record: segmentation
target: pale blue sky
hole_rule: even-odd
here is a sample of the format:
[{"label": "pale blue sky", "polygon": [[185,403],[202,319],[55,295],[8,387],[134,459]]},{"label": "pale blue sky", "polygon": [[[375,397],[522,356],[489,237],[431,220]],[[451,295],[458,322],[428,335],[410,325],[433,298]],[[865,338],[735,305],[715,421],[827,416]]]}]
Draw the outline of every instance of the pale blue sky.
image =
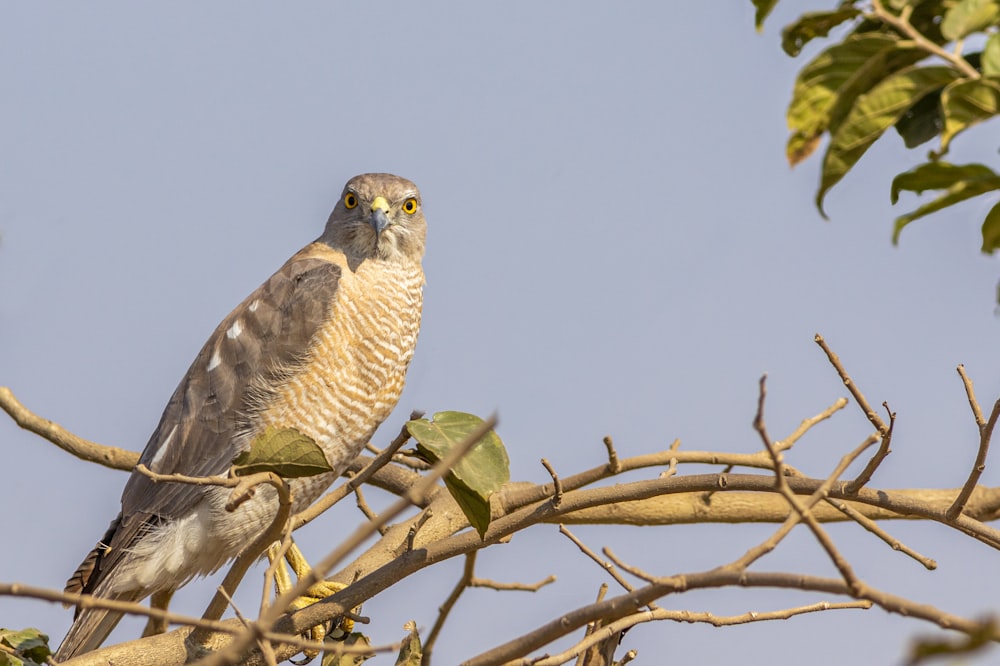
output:
[{"label": "pale blue sky", "polygon": [[[754,452],[760,444],[750,427],[760,373],[770,373],[769,427],[778,438],[846,392],[811,338],[823,332],[875,405],[886,399],[899,415],[893,453],[873,482],[883,487],[958,486],[974,457],[976,434],[954,367],[965,362],[984,404],[1000,394],[993,298],[999,263],[976,252],[986,201],[966,204],[908,227],[898,249],[889,244],[892,218],[915,205],[912,196],[893,209],[887,200],[890,177],[920,160],[894,137],[880,143],[827,199],[828,224],[812,208],[818,165],[815,159],[791,172],[784,161],[784,108],[799,65],[779,51],[780,25],[819,3],[782,3],[763,36],[753,33],[751,3],[552,3],[99,3],[4,3],[0,9],[0,378],[28,407],[87,438],[141,450],[173,388],[216,323],[297,249],[317,236],[347,177],[367,171],[397,172],[420,185],[429,222],[424,324],[405,396],[379,436],[387,441],[411,409],[498,412],[515,479],[543,481],[542,455],[566,474],[601,463],[603,434],[613,434],[623,456],[662,449],[679,436],[686,448]],[[0,579],[60,588],[116,513],[125,474],[82,463],[0,418],[7,536],[0,560]],[[817,614],[784,622],[723,629],[660,623],[635,628],[624,641],[644,663],[730,663],[734,652],[755,663],[897,663],[910,637],[933,627],[876,611]],[[480,576],[531,581],[556,573],[560,582],[532,596],[476,590],[463,597],[436,653],[436,664],[455,663],[593,599],[603,575],[551,526],[534,529],[479,557]],[[889,530],[941,564],[929,573],[852,525],[831,531],[865,581],[967,616],[997,611],[996,552],[936,525],[890,525]],[[706,569],[734,558],[770,533],[762,526],[578,529],[592,548],[609,545],[623,558],[658,574]],[[457,560],[427,571],[366,605],[376,643],[396,641],[409,618],[427,631],[462,567]],[[788,462],[820,477],[870,430],[853,406],[800,443]],[[664,606],[724,614],[777,609],[827,597],[728,589],[670,598]],[[55,604],[0,598],[0,626],[40,626],[58,643],[72,615]],[[795,535],[759,567],[834,574],[820,550],[806,533]],[[298,536],[307,553],[317,557],[357,523],[359,513],[345,505]],[[995,122],[954,141],[952,161],[996,161]],[[199,615],[213,582],[204,580],[182,590],[174,609]],[[253,608],[256,582],[243,589],[242,605]],[[116,638],[134,636],[137,624],[124,622]],[[983,482],[998,484],[991,466]]]}]

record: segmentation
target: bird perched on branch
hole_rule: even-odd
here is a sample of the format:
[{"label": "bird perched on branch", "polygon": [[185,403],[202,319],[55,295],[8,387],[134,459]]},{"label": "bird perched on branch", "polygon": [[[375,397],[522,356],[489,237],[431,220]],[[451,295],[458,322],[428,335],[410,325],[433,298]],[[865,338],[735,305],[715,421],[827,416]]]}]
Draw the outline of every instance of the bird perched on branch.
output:
[{"label": "bird perched on branch", "polygon": [[[234,460],[266,428],[295,429],[320,445],[333,471],[290,481],[294,513],[306,508],[350,464],[397,403],[419,331],[424,278],[421,266],[426,229],[419,192],[412,182],[390,174],[364,174],[349,180],[320,237],[296,254],[222,321],[212,334],[177,387],[139,460],[155,473],[200,476],[225,474]],[[242,551],[272,523],[278,507],[275,489],[261,485],[252,499],[227,513],[228,488],[156,482],[134,470],[123,492],[121,513],[67,583],[66,591],[136,602],[152,594],[168,595],[195,576],[212,572]],[[55,657],[58,662],[100,647],[122,614],[95,608],[81,608]]]}]

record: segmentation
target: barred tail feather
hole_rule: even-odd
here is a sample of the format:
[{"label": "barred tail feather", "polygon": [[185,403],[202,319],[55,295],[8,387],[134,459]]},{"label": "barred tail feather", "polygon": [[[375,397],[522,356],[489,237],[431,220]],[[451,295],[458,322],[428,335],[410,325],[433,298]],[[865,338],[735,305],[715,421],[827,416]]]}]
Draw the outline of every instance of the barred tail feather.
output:
[{"label": "barred tail feather", "polygon": [[[101,646],[122,618],[123,613],[99,608],[87,608],[80,610],[68,632],[54,656],[55,662],[61,662],[87,652],[95,650]],[[140,601],[141,592],[137,591],[127,592],[122,594],[102,595],[99,590],[96,595],[107,599],[130,602]]]}]

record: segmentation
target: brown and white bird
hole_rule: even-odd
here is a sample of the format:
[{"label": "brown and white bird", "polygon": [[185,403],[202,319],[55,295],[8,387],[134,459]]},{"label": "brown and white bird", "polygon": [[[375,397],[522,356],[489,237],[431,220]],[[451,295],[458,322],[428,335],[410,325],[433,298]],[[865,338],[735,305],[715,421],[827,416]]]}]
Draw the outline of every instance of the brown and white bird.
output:
[{"label": "brown and white bird", "polygon": [[[364,174],[349,180],[320,237],[295,255],[219,324],[177,387],[139,460],[155,473],[200,476],[225,474],[234,459],[265,427],[292,428],[312,438],[323,449],[333,472],[291,481],[294,513],[305,508],[353,461],[397,403],[417,339],[421,314],[426,223],[418,190],[412,182],[390,174]],[[156,482],[133,470],[123,492],[121,513],[67,583],[66,591],[136,602],[154,593],[170,593],[196,576],[213,572],[248,546],[272,521],[278,507],[273,487],[260,487],[254,497],[230,513],[225,510],[229,489]],[[99,647],[120,619],[121,614],[93,608],[80,609],[55,658],[58,662]]]}]

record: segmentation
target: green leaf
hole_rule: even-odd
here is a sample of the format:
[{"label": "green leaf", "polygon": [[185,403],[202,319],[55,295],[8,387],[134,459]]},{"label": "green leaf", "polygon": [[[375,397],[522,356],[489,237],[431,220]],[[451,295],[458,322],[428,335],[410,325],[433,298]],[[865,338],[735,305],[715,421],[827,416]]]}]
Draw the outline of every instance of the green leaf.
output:
[{"label": "green leaf", "polygon": [[816,196],[816,206],[823,214],[823,200],[826,194],[856,163],[872,144],[910,108],[927,94],[944,86],[960,75],[948,66],[908,68],[883,80],[868,92],[858,98],[850,112],[833,135],[824,157],[820,186]]},{"label": "green leaf", "polygon": [[[469,520],[482,537],[488,528],[490,520],[489,496],[509,481],[509,461],[503,442],[491,429],[444,477],[446,486]],[[462,442],[482,424],[483,420],[474,415],[460,412],[449,411],[434,413],[432,422],[425,419],[410,420],[407,424],[408,433],[417,441],[417,452],[431,463],[440,461],[458,444]]]},{"label": "green leaf", "polygon": [[4,664],[3,657],[12,666],[33,666],[37,664],[44,664],[47,658],[52,655],[48,645],[49,637],[38,629],[30,628],[19,630],[0,628],[0,643],[16,651],[16,656],[0,652],[0,664]]},{"label": "green leaf", "polygon": [[906,111],[894,127],[903,139],[906,148],[914,148],[932,139],[942,131],[943,121],[941,109],[941,91],[936,91],[926,95],[912,107]]},{"label": "green leaf", "polygon": [[949,206],[990,191],[1000,189],[1000,176],[982,164],[954,165],[943,162],[930,162],[919,166],[911,171],[897,175],[892,184],[891,191],[891,201],[896,203],[900,191],[911,191],[918,193],[929,190],[945,190],[942,195],[913,211],[896,219],[893,233],[892,242],[896,244],[903,228],[913,221]]},{"label": "green leaf", "polygon": [[941,23],[941,34],[950,41],[962,39],[974,32],[980,31],[990,26],[995,25],[1000,17],[1000,5],[994,0],[961,0],[947,10]]},{"label": "green leaf", "polygon": [[859,95],[867,91],[885,77],[921,58],[923,54],[913,49],[901,49],[897,36],[881,33],[864,33],[851,36],[822,52],[802,69],[796,80],[787,113],[788,126],[792,133],[786,148],[786,156],[793,167],[813,152],[823,132],[836,129]]},{"label": "green leaf", "polygon": [[814,38],[827,36],[830,30],[844,22],[854,18],[861,14],[860,10],[850,6],[843,6],[837,10],[822,12],[810,12],[802,14],[797,21],[785,27],[782,32],[782,48],[788,55],[793,57],[797,56],[805,45]]},{"label": "green leaf", "polygon": [[956,165],[940,161],[922,164],[910,171],[899,174],[893,179],[890,196],[892,205],[897,203],[900,191],[909,191],[919,194],[925,191],[947,188],[960,181],[989,179],[998,176],[990,168],[980,164]]},{"label": "green leaf", "polygon": [[981,56],[981,66],[983,75],[987,77],[1000,77],[1000,32],[995,32],[988,38]]},{"label": "green leaf", "polygon": [[1000,82],[981,79],[957,81],[946,87],[942,93],[941,104],[944,120],[944,129],[942,133],[940,153],[946,152],[952,139],[959,133],[969,127],[992,117],[1000,113]]},{"label": "green leaf", "polygon": [[755,28],[759,33],[763,28],[764,21],[776,5],[778,0],[752,0],[755,10]]},{"label": "green leaf", "polygon": [[333,471],[322,450],[311,438],[292,428],[282,428],[268,427],[252,441],[250,449],[239,454],[233,461],[234,473],[238,476],[245,476],[260,472],[273,472],[284,478],[303,478]]},{"label": "green leaf", "polygon": [[983,253],[990,254],[1000,248],[1000,203],[996,203],[991,209],[987,215],[982,226],[982,233],[983,241],[981,249]]}]

